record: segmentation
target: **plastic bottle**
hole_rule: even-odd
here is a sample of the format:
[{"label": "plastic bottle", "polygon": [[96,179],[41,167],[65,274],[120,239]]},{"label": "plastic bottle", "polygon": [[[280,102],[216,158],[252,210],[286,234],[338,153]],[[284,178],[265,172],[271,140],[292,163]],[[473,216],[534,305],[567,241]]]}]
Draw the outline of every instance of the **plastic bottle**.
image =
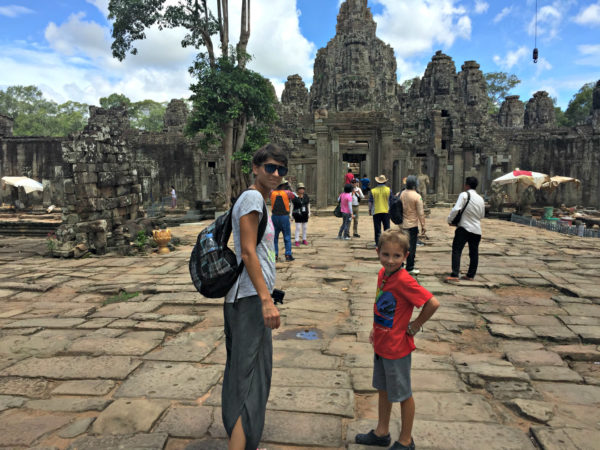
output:
[{"label": "plastic bottle", "polygon": [[205,249],[206,253],[209,253],[217,250],[218,246],[214,238],[212,233],[208,233],[207,235],[206,233],[205,245]]},{"label": "plastic bottle", "polygon": [[212,233],[208,233],[205,237],[204,244],[204,249],[206,257],[205,262],[203,266],[203,270],[211,276],[215,276],[218,266],[217,262],[218,256],[216,250],[218,250],[218,246],[214,238]]}]

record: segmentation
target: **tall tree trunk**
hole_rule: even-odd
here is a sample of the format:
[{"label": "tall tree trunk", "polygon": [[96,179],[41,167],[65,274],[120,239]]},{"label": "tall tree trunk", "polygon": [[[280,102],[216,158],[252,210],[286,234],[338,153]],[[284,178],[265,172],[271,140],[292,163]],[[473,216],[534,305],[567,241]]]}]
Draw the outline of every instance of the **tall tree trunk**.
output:
[{"label": "tall tree trunk", "polygon": [[240,34],[240,38],[238,44],[236,48],[238,57],[238,64],[240,68],[244,69],[247,61],[246,50],[250,35],[250,0],[242,0],[241,28]]},{"label": "tall tree trunk", "polygon": [[231,202],[232,189],[231,182],[231,176],[233,149],[233,145],[234,125],[233,120],[231,120],[224,125],[224,135],[222,145],[225,161],[225,204],[226,208],[230,208]]}]

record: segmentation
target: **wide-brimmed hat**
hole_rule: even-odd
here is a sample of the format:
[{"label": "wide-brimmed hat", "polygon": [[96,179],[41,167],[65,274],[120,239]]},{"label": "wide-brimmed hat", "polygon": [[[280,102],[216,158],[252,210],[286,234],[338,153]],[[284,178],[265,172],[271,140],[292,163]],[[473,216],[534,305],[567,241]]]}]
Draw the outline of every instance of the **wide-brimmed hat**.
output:
[{"label": "wide-brimmed hat", "polygon": [[381,176],[375,177],[375,181],[380,184],[387,183],[388,180],[387,180],[386,176],[382,174]]},{"label": "wide-brimmed hat", "polygon": [[288,182],[286,178],[282,178],[282,179],[278,186],[277,187],[279,188],[288,184]]},{"label": "wide-brimmed hat", "polygon": [[297,184],[297,189],[305,189],[305,187],[304,183],[301,183],[301,182]]}]

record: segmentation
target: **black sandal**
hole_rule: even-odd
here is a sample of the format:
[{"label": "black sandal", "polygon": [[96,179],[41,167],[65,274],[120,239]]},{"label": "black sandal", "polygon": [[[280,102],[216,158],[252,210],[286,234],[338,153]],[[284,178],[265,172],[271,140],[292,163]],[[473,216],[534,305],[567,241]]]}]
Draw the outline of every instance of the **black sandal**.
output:
[{"label": "black sandal", "polygon": [[369,433],[365,434],[357,434],[354,441],[358,444],[375,446],[379,446],[386,447],[390,445],[391,439],[389,432],[386,436],[377,436],[373,429]]}]

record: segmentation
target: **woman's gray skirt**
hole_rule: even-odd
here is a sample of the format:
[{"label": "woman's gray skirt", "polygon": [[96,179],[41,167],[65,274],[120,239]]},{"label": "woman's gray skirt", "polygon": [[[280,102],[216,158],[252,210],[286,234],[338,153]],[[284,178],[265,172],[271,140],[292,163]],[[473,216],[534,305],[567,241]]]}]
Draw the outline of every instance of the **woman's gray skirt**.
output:
[{"label": "woman's gray skirt", "polygon": [[246,437],[246,450],[255,450],[259,444],[264,426],[266,406],[270,390],[272,370],[272,344],[271,329],[264,326],[261,301],[257,295],[239,299],[234,303],[224,303],[224,315],[227,358],[224,375],[222,394],[222,420],[229,438],[237,421],[241,416],[244,433]]}]

